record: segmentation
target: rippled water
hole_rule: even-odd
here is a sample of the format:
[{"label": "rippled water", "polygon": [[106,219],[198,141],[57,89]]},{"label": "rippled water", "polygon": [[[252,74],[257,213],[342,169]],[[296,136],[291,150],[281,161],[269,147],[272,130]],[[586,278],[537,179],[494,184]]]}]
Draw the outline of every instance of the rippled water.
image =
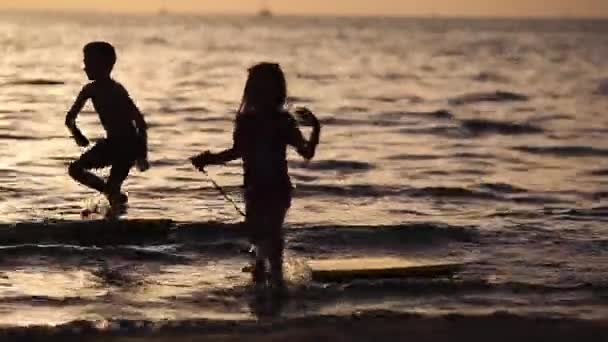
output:
[{"label": "rippled water", "polygon": [[[458,282],[381,282],[338,285],[308,283],[295,297],[309,306],[288,309],[293,314],[340,312],[371,307],[429,312],[498,309],[531,312],[550,312],[584,317],[604,315],[608,285],[608,233],[604,230],[608,211],[608,115],[608,21],[515,21],[309,18],[113,17],[94,15],[23,15],[4,13],[0,22],[0,165],[2,234],[11,235],[0,249],[2,263],[0,293],[1,324],[54,323],[80,318],[123,316],[131,318],[248,317],[252,312],[242,300],[247,280],[239,269],[247,260],[235,239],[211,233],[180,240],[165,231],[159,237],[146,230],[136,232],[152,239],[133,242],[120,236],[130,231],[105,227],[117,235],[115,242],[99,245],[99,230],[88,231],[97,223],[75,222],[94,194],[69,180],[65,166],[80,153],[63,126],[65,113],[84,81],[80,48],[88,41],[102,39],[114,42],[120,55],[114,76],[127,87],[149,121],[151,171],[133,172],[125,186],[131,198],[127,219],[150,219],[143,224],[184,232],[183,224],[193,221],[197,231],[215,231],[212,222],[239,223],[240,217],[203,175],[193,171],[186,158],[205,149],[221,149],[230,145],[232,123],[249,65],[261,61],[279,61],[287,73],[292,104],[310,106],[323,122],[322,142],[315,161],[306,165],[292,153],[290,167],[297,193],[288,218],[290,259],[375,255],[425,256],[475,259]],[[209,170],[212,177],[240,202],[241,168],[238,163]],[[90,108],[78,120],[88,137],[102,137],[99,123]],[[114,283],[106,275],[116,273],[130,280]],[[61,315],[49,316],[61,305]],[[176,220],[177,226],[157,220]]]}]

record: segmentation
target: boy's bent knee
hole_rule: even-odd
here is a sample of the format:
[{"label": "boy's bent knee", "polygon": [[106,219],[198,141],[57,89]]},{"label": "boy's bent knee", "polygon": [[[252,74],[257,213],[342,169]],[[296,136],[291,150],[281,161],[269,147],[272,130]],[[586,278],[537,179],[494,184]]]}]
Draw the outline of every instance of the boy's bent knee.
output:
[{"label": "boy's bent knee", "polygon": [[81,164],[77,161],[70,163],[70,164],[68,168],[68,172],[71,177],[74,178],[78,178],[83,174],[84,170],[84,169]]}]

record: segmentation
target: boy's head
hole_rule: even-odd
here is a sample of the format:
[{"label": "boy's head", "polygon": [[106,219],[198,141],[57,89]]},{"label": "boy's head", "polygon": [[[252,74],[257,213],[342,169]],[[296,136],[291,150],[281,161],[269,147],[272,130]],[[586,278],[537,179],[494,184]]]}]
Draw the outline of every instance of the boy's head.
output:
[{"label": "boy's head", "polygon": [[117,60],[115,49],[110,43],[98,41],[89,43],[83,48],[84,58],[84,69],[89,79],[94,80],[106,77],[109,77]]}]

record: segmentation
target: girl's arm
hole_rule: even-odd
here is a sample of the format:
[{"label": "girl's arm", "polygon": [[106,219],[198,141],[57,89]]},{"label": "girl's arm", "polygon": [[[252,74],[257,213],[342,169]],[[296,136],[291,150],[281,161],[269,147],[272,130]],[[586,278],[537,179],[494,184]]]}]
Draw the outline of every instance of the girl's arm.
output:
[{"label": "girl's arm", "polygon": [[306,141],[298,127],[294,124],[291,139],[291,143],[300,155],[307,160],[313,159],[315,155],[317,145],[319,144],[321,127],[320,123],[314,114],[309,110],[305,108],[301,108],[295,112],[300,115],[303,120],[310,123],[313,128],[309,140]]},{"label": "girl's arm", "polygon": [[207,165],[222,164],[235,160],[241,157],[239,146],[240,136],[241,132],[237,121],[233,135],[233,146],[230,148],[218,153],[213,153],[209,151],[206,151],[198,155],[191,158],[190,159],[193,165],[198,169],[202,171]]},{"label": "girl's arm", "polygon": [[212,164],[224,164],[226,163],[237,159],[240,158],[240,153],[236,150],[234,146],[230,148],[218,153],[210,153],[210,157],[212,158]]}]

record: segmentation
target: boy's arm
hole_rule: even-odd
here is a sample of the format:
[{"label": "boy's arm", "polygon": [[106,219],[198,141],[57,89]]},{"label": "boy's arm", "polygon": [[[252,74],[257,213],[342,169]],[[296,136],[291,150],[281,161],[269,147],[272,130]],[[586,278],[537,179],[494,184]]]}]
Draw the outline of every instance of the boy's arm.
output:
[{"label": "boy's arm", "polygon": [[133,109],[132,113],[139,140],[140,154],[136,162],[137,167],[142,173],[150,168],[148,160],[148,153],[147,130],[147,125],[142,114],[133,102]]},{"label": "boy's arm", "polygon": [[121,104],[121,110],[131,115],[131,119],[135,127],[137,132],[136,132],[141,141],[144,145],[145,150],[143,152],[147,153],[147,124],[140,110],[131,97],[129,93],[123,85],[119,83],[116,83],[120,91],[122,96],[119,100]]},{"label": "boy's arm", "polygon": [[122,96],[119,100],[121,103],[121,110],[129,114],[132,121],[135,127],[138,140],[138,153],[136,161],[136,165],[139,170],[143,172],[150,168],[147,158],[148,151],[147,136],[147,124],[141,112],[125,88],[120,83],[116,83],[120,91]]},{"label": "boy's arm", "polygon": [[86,138],[78,128],[76,124],[76,119],[79,113],[80,113],[86,102],[91,96],[91,85],[89,84],[83,87],[72,106],[68,112],[66,118],[65,123],[75,140],[78,145],[84,147],[88,145],[89,143],[88,139]]},{"label": "boy's arm", "polygon": [[137,130],[137,133],[143,145],[144,151],[144,157],[148,156],[147,155],[147,124],[142,114],[137,107],[133,103],[133,108],[134,108],[132,112],[133,118],[134,123]]},{"label": "boy's arm", "polygon": [[316,152],[316,148],[319,142],[321,126],[314,114],[304,107],[296,111],[305,121],[310,123],[313,128],[309,140],[306,141],[296,123],[294,119],[291,119],[290,136],[290,144],[295,147],[299,155],[300,155],[307,160],[310,160],[314,158]]}]

